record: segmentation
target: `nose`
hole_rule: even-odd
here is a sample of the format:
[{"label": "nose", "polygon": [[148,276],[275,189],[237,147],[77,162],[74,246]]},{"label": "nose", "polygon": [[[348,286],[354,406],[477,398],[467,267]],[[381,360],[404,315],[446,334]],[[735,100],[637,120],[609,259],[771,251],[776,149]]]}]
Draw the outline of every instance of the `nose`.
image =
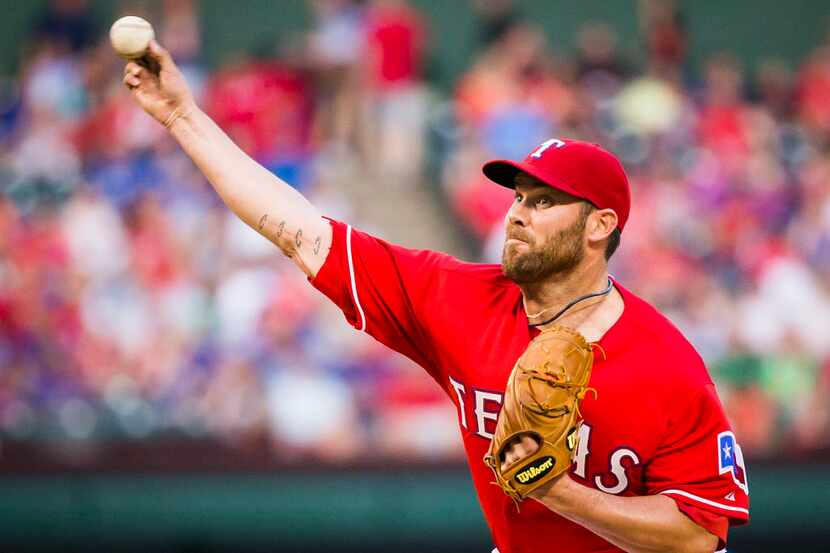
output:
[{"label": "nose", "polygon": [[527,210],[523,202],[518,201],[514,201],[506,214],[506,218],[508,225],[517,225],[523,227],[527,225]]}]

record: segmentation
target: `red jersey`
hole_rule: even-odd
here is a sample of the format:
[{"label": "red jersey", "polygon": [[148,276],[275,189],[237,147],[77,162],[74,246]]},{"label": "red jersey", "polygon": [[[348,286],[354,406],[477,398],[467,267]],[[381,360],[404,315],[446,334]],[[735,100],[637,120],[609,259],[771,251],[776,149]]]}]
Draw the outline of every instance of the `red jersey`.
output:
[{"label": "red jersey", "polygon": [[[621,550],[587,529],[564,518],[535,501],[523,501],[520,511],[498,486],[491,485],[494,476],[483,460],[494,430],[508,376],[519,356],[539,331],[529,326],[519,287],[503,275],[498,265],[465,263],[439,252],[401,248],[332,220],[333,240],[331,251],[312,284],[337,304],[353,326],[418,363],[437,381],[457,407],[459,423],[475,488],[499,553],[537,553],[556,543],[558,550],[572,552],[615,552]],[[581,404],[584,421],[570,474],[575,481],[607,493],[625,496],[664,494],[676,501],[681,511],[716,535],[724,546],[728,527],[748,521],[748,488],[742,455],[703,362],[694,349],[665,317],[615,281],[624,302],[624,313],[599,342],[606,357],[597,351],[589,385],[597,390],[597,398],[589,394]]]}]

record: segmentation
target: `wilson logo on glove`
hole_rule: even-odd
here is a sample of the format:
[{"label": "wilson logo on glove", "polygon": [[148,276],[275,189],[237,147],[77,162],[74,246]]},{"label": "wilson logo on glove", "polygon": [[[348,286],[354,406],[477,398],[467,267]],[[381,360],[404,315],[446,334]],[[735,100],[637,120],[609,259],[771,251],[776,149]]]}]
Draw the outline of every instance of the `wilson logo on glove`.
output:
[{"label": "wilson logo on glove", "polygon": [[554,457],[547,456],[531,464],[517,473],[516,478],[521,484],[526,484],[534,482],[543,476],[553,468],[555,461]]}]

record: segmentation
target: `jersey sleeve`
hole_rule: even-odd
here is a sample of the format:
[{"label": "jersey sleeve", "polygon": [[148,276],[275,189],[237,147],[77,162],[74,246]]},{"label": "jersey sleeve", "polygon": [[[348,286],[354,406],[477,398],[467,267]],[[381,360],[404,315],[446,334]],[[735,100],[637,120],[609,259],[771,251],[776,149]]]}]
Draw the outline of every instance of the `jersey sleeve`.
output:
[{"label": "jersey sleeve", "polygon": [[385,345],[411,359],[423,367],[444,387],[434,353],[434,342],[430,337],[440,325],[440,302],[430,301],[444,292],[441,267],[453,259],[448,255],[433,251],[409,249],[389,243],[330,218],[333,234],[331,250],[317,275],[309,281],[340,308],[348,322],[357,329],[366,332]]},{"label": "jersey sleeve", "polygon": [[699,389],[670,414],[666,433],[653,457],[646,466],[646,485],[650,494],[664,494],[677,502],[678,508],[693,520],[720,538],[721,546],[725,545],[728,526],[744,524],[749,520],[749,505],[747,475],[742,453],[728,422],[713,384],[709,383]]}]

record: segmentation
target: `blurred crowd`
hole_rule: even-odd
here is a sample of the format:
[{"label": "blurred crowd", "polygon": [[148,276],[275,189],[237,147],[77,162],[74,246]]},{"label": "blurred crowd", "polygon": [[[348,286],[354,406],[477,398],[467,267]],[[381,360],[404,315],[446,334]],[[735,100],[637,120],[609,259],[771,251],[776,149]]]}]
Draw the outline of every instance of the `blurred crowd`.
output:
[{"label": "blurred crowd", "polygon": [[[684,331],[706,360],[745,451],[750,456],[806,454],[830,447],[830,99],[830,39],[796,67],[772,58],[749,70],[727,52],[710,58],[698,71],[688,63],[688,28],[669,2],[641,3],[642,55],[629,58],[619,49],[613,28],[599,22],[585,25],[571,53],[552,50],[542,30],[506,0],[471,0],[478,22],[475,55],[447,95],[423,77],[428,58],[428,17],[403,0],[310,0],[311,27],[278,49],[239,54],[212,71],[202,62],[198,5],[188,0],[164,0],[152,15],[158,37],[181,66],[203,108],[254,158],[307,195],[323,212],[362,227],[344,175],[357,173],[373,187],[388,187],[394,181],[405,211],[407,187],[433,187],[478,259],[498,263],[510,193],[485,181],[480,164],[491,157],[520,158],[551,135],[595,140],[621,156],[632,180],[633,212],[611,270],[623,284],[656,304]],[[342,317],[273,246],[235,218],[164,130],[131,103],[121,84],[122,67],[83,0],[54,0],[33,28],[16,74],[0,84],[0,437],[33,442],[99,444],[115,440],[216,439],[243,451],[269,444],[276,458],[354,461],[369,449],[392,459],[462,459],[452,405],[421,369],[347,326]]]}]

